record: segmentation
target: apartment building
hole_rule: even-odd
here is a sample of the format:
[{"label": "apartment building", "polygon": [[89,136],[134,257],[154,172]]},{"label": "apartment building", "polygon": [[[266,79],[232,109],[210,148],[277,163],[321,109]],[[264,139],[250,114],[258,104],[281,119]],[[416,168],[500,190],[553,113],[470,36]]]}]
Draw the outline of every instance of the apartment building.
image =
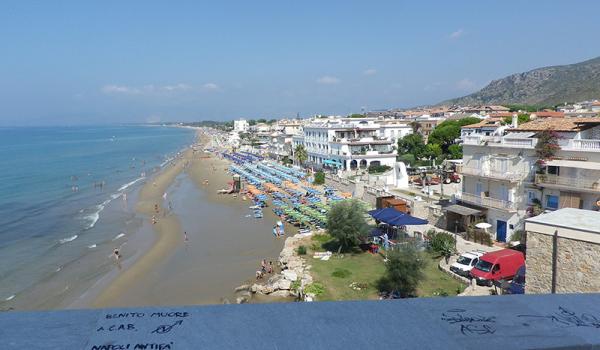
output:
[{"label": "apartment building", "polygon": [[[458,196],[460,202],[480,211],[492,226],[491,231],[497,241],[506,241],[515,230],[522,229],[524,219],[530,214],[533,206],[540,202],[543,210],[554,210],[567,207],[593,210],[599,210],[600,190],[600,118],[545,118],[532,121],[513,129],[508,129],[504,136],[476,134],[465,136],[463,144],[462,191]],[[551,159],[540,165],[536,153],[537,138],[544,130],[551,130],[557,135],[560,148]]]},{"label": "apartment building", "polygon": [[379,132],[382,127],[371,119],[339,118],[335,119],[316,119],[310,124],[304,126],[302,135],[292,137],[294,150],[298,145],[303,145],[307,152],[308,158],[307,163],[317,168],[327,167],[348,170],[364,169],[372,165],[387,165],[391,167],[395,164],[396,154],[393,148],[393,142],[389,137],[380,136]]}]

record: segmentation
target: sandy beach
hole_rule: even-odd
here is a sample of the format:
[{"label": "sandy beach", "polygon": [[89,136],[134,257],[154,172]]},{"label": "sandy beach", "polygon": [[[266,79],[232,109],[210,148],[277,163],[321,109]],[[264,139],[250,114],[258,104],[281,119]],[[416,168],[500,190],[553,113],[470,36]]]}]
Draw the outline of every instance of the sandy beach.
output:
[{"label": "sandy beach", "polygon": [[[270,210],[265,210],[265,217],[261,219],[248,218],[250,202],[238,197],[217,194],[218,189],[225,188],[231,179],[226,171],[229,163],[199,150],[188,149],[170,165],[147,182],[140,191],[136,210],[150,222],[155,215],[158,222],[153,225],[154,245],[130,266],[118,272],[118,276],[103,289],[91,303],[91,307],[107,307],[159,305],[208,304],[221,303],[232,298],[235,287],[252,278],[262,258],[275,261],[283,245],[283,240],[276,240],[269,232],[276,218]],[[184,231],[188,236],[188,241],[184,241]],[[158,215],[155,210],[155,204],[159,209]],[[167,192],[167,199],[162,198]]]}]

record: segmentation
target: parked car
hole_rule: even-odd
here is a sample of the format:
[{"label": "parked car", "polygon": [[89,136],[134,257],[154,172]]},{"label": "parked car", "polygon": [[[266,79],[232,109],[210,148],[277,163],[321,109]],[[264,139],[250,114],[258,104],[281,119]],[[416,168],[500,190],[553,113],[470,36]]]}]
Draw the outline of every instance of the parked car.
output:
[{"label": "parked car", "polygon": [[471,276],[475,279],[477,284],[480,285],[490,286],[495,282],[502,280],[511,280],[516,274],[518,269],[525,264],[525,259],[523,253],[512,249],[503,249],[496,251],[487,253],[481,256],[478,262],[471,271]]},{"label": "parked car", "polygon": [[513,278],[508,287],[504,291],[505,294],[525,294],[525,283],[526,269],[525,264],[518,269],[516,274]]},{"label": "parked car", "polygon": [[474,266],[478,263],[481,256],[486,253],[482,251],[473,251],[471,252],[463,253],[458,257],[457,261],[450,266],[450,270],[455,273],[461,276],[468,277],[470,276],[470,272]]}]

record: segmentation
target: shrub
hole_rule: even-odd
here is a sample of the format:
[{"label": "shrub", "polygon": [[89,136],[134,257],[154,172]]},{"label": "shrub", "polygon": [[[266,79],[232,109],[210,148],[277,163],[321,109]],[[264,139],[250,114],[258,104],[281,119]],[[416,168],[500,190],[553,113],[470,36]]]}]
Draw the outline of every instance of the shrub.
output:
[{"label": "shrub", "polygon": [[432,229],[427,232],[427,236],[429,237],[430,243],[430,249],[435,252],[439,253],[443,255],[447,255],[444,253],[453,253],[455,245],[455,238],[451,234],[441,231],[436,231]]},{"label": "shrub", "polygon": [[515,230],[510,237],[510,241],[514,241],[513,242],[517,241],[521,241],[523,240],[524,232],[523,230]]},{"label": "shrub", "polygon": [[370,167],[369,165],[368,172],[371,174],[383,173],[391,169],[391,167],[386,165],[371,165]]},{"label": "shrub", "polygon": [[382,292],[398,293],[402,298],[414,296],[419,283],[424,277],[423,269],[425,262],[421,255],[413,245],[406,245],[396,249],[391,250],[388,254],[388,260],[386,264],[386,271],[383,277],[378,280],[377,285],[378,289]]},{"label": "shrub", "polygon": [[325,287],[321,284],[317,282],[315,282],[308,285],[304,288],[304,293],[307,294],[313,294],[316,296],[323,294],[325,291]]},{"label": "shrub", "polygon": [[314,175],[314,179],[313,183],[317,185],[321,185],[325,183],[325,175],[323,171],[319,170]]},{"label": "shrub", "polygon": [[349,270],[341,268],[336,268],[332,273],[331,275],[334,277],[341,278],[346,278],[350,276],[352,274]]},{"label": "shrub", "polygon": [[296,249],[298,255],[306,255],[307,251],[307,249],[304,245],[300,245],[297,249],[297,251]]},{"label": "shrub", "polygon": [[344,200],[333,205],[327,216],[327,230],[332,237],[336,238],[340,245],[338,249],[347,251],[355,247],[368,235],[369,227],[365,219],[366,211],[361,203],[357,200]]}]

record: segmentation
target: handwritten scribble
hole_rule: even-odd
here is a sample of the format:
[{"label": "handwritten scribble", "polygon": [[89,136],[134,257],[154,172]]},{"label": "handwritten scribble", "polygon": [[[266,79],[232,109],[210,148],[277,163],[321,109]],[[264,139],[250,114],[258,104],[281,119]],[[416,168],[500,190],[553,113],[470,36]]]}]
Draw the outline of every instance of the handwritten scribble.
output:
[{"label": "handwritten scribble", "polygon": [[588,313],[583,313],[579,314],[559,305],[558,311],[547,315],[517,315],[517,317],[533,319],[548,320],[561,327],[581,327],[600,328],[600,318]]},{"label": "handwritten scribble", "polygon": [[453,325],[460,325],[460,332],[464,335],[481,335],[494,334],[496,330],[493,325],[496,321],[496,316],[470,315],[466,309],[451,309],[442,313],[441,320]]},{"label": "handwritten scribble", "polygon": [[174,327],[182,324],[183,322],[183,320],[179,320],[177,321],[171,325],[161,325],[159,326],[154,330],[150,333],[159,334],[165,334],[171,332],[171,331]]}]

